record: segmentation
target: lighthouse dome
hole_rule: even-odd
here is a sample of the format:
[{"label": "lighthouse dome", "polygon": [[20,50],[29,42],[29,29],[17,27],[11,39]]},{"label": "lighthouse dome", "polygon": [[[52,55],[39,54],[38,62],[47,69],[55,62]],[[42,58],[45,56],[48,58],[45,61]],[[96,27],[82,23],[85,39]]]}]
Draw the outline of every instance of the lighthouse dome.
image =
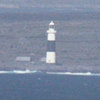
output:
[{"label": "lighthouse dome", "polygon": [[55,25],[53,21],[51,21],[49,25],[51,26]]}]

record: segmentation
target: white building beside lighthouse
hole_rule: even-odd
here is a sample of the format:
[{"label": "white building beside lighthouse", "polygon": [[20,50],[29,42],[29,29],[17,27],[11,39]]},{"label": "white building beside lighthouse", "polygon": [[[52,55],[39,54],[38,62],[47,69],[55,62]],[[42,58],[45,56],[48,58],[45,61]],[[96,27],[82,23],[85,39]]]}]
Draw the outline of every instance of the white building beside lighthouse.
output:
[{"label": "white building beside lighthouse", "polygon": [[55,25],[53,21],[51,21],[49,25],[49,29],[47,30],[48,36],[47,34],[47,39],[48,41],[47,46],[46,59],[46,63],[51,64],[55,64],[56,62],[56,31],[54,25]]}]

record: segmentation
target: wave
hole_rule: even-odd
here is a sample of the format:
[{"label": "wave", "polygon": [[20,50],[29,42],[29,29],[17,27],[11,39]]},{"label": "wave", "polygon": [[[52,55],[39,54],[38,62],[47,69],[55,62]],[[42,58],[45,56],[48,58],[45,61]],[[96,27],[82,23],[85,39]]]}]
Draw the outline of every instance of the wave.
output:
[{"label": "wave", "polygon": [[25,70],[15,70],[11,71],[0,71],[0,74],[27,74],[40,72],[41,71],[37,71],[33,70],[35,71]]},{"label": "wave", "polygon": [[93,76],[97,75],[100,76],[100,74],[98,73],[94,73],[88,72],[84,73],[76,72],[47,72],[47,74],[52,74],[65,75],[75,75],[88,76]]},{"label": "wave", "polygon": [[[58,75],[67,75],[80,76],[100,76],[100,73],[95,73],[87,72],[81,73],[83,72],[45,72],[46,73],[45,74]],[[14,70],[12,71],[0,71],[0,74],[27,74],[40,73],[44,73],[44,72],[40,71],[32,70],[34,71],[30,70]]]},{"label": "wave", "polygon": [[51,74],[60,75],[65,75],[78,76],[100,76],[100,73],[96,73],[86,72],[81,73],[83,72],[47,72],[47,74]]}]

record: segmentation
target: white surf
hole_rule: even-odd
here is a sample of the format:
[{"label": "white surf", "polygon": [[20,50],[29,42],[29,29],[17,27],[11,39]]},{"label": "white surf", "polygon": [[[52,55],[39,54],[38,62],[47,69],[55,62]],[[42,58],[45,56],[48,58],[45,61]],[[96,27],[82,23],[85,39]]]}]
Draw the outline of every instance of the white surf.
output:
[{"label": "white surf", "polygon": [[[100,76],[100,73],[91,73],[91,72],[45,72],[46,74],[51,74],[51,75],[73,75],[73,76]],[[43,71],[36,71],[36,70],[28,70],[28,69],[27,70],[0,71],[0,74],[33,74],[33,73],[38,73]],[[43,72],[44,73],[44,72]]]}]

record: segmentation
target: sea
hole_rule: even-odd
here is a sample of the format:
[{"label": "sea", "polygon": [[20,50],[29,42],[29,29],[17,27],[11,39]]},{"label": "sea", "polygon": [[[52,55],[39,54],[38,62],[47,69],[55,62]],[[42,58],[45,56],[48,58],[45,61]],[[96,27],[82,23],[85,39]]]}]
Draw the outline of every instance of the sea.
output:
[{"label": "sea", "polygon": [[[33,40],[36,41],[35,39],[31,38],[29,38],[33,36],[33,32],[37,38],[37,36],[41,38],[45,35],[41,34],[47,29],[47,23],[52,19],[56,21],[59,28],[58,29],[58,35],[59,35],[58,39],[61,43],[61,37],[63,41],[64,40],[67,40],[66,45],[65,42],[61,46],[60,43],[58,47],[59,51],[58,54],[62,53],[63,54],[58,56],[62,61],[67,66],[72,64],[72,66],[76,67],[77,71],[81,69],[87,71],[86,73],[81,72],[77,73],[68,72],[64,73],[51,73],[37,72],[35,71],[31,72],[28,70],[24,71],[26,72],[20,70],[18,71],[0,71],[0,100],[100,100],[100,73],[90,73],[92,72],[90,71],[95,72],[100,70],[99,66],[100,66],[100,37],[99,33],[100,33],[99,29],[100,21],[100,13],[93,13],[89,12],[83,13],[82,12],[76,13],[70,12],[72,13],[67,14],[64,9],[64,13],[63,15],[61,10],[60,12],[55,14],[55,12],[47,14],[47,12],[43,12],[41,13],[42,17],[39,16],[39,13],[32,14],[32,11],[29,15],[23,12],[22,16],[20,11],[20,14],[14,13],[16,14],[6,13],[0,14],[0,28],[1,42],[0,46],[2,46],[1,50],[0,51],[1,56],[0,59],[0,66],[3,66],[2,67],[11,65],[15,66],[14,63],[8,63],[14,60],[17,54],[19,54],[23,55],[23,51],[25,50],[24,54],[34,51],[34,55],[37,57],[38,55],[37,61],[39,60],[38,58],[42,57],[45,53],[43,46],[45,44],[45,40],[40,46],[41,46],[41,52],[43,51],[43,53],[41,53],[38,51],[40,47],[33,45]],[[37,32],[36,29],[38,29],[38,26],[41,27]],[[30,31],[30,30],[33,30],[32,35]],[[36,42],[36,44],[40,44],[40,42]],[[69,66],[68,70],[72,70]],[[23,37],[23,33],[24,34],[26,38]],[[9,37],[5,38],[5,36],[6,35]],[[17,47],[19,51],[16,50]],[[12,40],[14,40],[15,39],[14,43]],[[87,67],[87,66],[91,66],[92,67]],[[25,25],[24,29],[23,25]],[[43,39],[41,41],[45,39],[43,37]],[[34,21],[37,20],[38,18],[38,21]],[[37,48],[36,53],[35,51]],[[27,64],[24,65],[27,66]],[[9,29],[9,34],[8,32]],[[2,39],[4,38],[5,40]]]},{"label": "sea", "polygon": [[97,76],[93,75],[87,75],[81,74],[83,75],[76,74],[78,75],[58,74],[48,74],[40,72],[30,73],[23,73],[19,72],[21,73],[11,73],[1,74],[0,77],[0,100],[100,100],[100,77],[98,74]]}]

